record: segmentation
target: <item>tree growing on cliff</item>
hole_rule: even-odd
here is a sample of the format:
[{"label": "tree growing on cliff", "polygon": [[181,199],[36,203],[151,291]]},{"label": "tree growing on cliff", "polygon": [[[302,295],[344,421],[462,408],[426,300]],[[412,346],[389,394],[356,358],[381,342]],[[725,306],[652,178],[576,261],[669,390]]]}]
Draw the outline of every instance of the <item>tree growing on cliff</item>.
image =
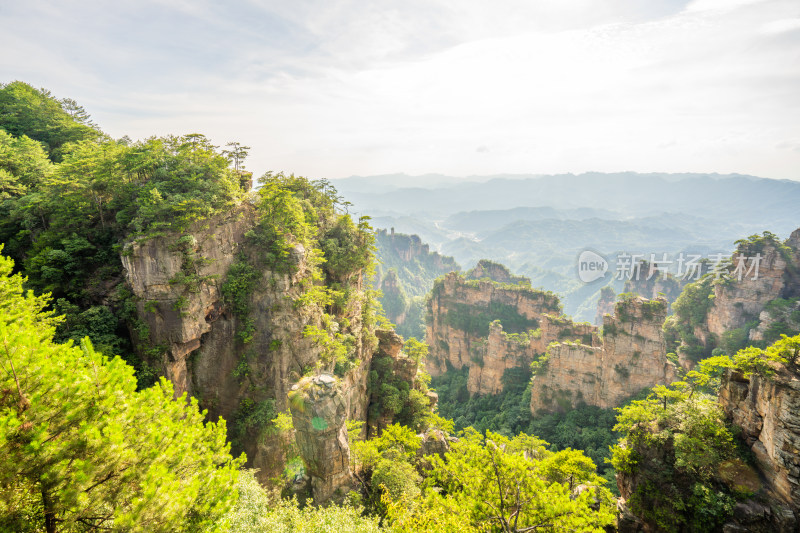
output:
[{"label": "tree growing on cliff", "polygon": [[234,460],[229,453],[224,422],[204,424],[196,402],[182,397],[174,401],[172,385],[164,379],[156,386],[137,392],[133,369],[118,358],[110,359],[95,351],[88,338],[78,347],[72,344],[55,344],[52,340],[59,319],[44,311],[48,299],[23,292],[24,277],[11,274],[13,261],[0,256],[0,450],[0,529],[24,532],[44,530],[48,533],[113,529],[131,531],[214,531],[234,501],[235,493],[229,489],[235,484],[242,459]]},{"label": "tree growing on cliff", "polygon": [[736,499],[745,495],[736,483],[722,475],[722,467],[746,468],[737,450],[732,431],[728,426],[715,396],[704,392],[715,379],[718,371],[728,365],[724,358],[716,357],[687,374],[687,381],[676,382],[669,386],[656,386],[651,395],[620,409],[615,430],[623,433],[623,438],[612,449],[612,463],[623,480],[622,486],[630,487],[629,493],[623,493],[631,510],[649,524],[663,531],[711,531],[720,526],[732,513]]}]

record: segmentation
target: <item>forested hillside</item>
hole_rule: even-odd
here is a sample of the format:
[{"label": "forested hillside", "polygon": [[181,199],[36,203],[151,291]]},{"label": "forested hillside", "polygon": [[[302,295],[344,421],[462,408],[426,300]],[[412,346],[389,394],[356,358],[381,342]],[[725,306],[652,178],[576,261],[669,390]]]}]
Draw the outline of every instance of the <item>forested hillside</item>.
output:
[{"label": "forested hillside", "polygon": [[[552,452],[544,441],[524,435],[509,437],[466,429],[456,440],[452,423],[436,414],[424,367],[428,347],[413,340],[404,344],[378,313],[368,280],[374,276],[373,233],[365,217],[353,222],[336,191],[326,182],[267,172],[252,192],[252,176],[242,168],[248,148],[233,142],[222,151],[199,133],[139,140],[113,139],[97,128],[79,105],[18,81],[0,86],[0,238],[5,256],[0,262],[0,446],[0,529],[19,532],[140,531],[429,531],[432,525],[443,531],[598,529],[613,523],[613,502],[592,461],[579,452]],[[441,268],[450,268],[452,260],[430,255]]]},{"label": "forested hillside", "polygon": [[428,245],[423,243],[417,235],[407,235],[391,231],[381,230],[376,231],[376,254],[377,264],[374,282],[381,293],[379,300],[388,319],[395,324],[398,332],[405,337],[421,339],[425,336],[424,314],[425,298],[437,278],[449,272],[461,270],[459,266],[451,257],[443,256],[430,250]]}]

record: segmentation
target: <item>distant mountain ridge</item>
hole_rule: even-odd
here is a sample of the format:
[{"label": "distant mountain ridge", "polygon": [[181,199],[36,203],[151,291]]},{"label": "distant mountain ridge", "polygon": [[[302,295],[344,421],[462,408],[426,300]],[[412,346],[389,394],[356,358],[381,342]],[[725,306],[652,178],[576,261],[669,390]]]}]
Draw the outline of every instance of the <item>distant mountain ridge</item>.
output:
[{"label": "distant mountain ridge", "polygon": [[[734,174],[601,173],[591,172],[582,174],[472,176],[460,179],[436,174],[421,176],[391,175],[337,179],[335,185],[358,213],[373,216],[373,226],[417,235],[433,249],[452,257],[467,269],[483,258],[499,261],[517,273],[529,277],[533,284],[561,294],[566,312],[581,320],[593,320],[600,286],[582,284],[575,275],[575,260],[581,251],[588,248],[610,257],[620,252],[654,254],[689,252],[707,255],[732,252],[731,243],[766,229],[785,237],[800,224],[800,182]],[[614,288],[622,290],[622,280]]]}]

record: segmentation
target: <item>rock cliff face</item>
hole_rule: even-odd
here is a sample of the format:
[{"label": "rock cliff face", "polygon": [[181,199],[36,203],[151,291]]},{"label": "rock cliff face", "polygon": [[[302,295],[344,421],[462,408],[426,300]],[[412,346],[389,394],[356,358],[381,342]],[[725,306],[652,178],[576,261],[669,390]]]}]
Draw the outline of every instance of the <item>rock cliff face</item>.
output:
[{"label": "rock cliff face", "polygon": [[678,297],[683,289],[683,287],[689,283],[689,279],[678,278],[667,272],[660,271],[658,263],[651,263],[648,261],[641,261],[638,270],[638,276],[634,276],[633,279],[626,280],[623,291],[634,293],[649,299],[654,299],[660,297],[666,298],[669,307]]},{"label": "rock cliff face", "polygon": [[[596,328],[588,324],[576,324],[566,318],[560,317],[560,303],[554,294],[532,289],[525,283],[512,284],[484,279],[469,279],[456,273],[450,273],[435,285],[428,303],[429,321],[426,334],[431,353],[427,359],[427,370],[433,376],[438,376],[450,368],[459,369],[469,366],[468,389],[471,394],[497,394],[503,390],[502,378],[507,369],[527,366],[545,352],[548,343],[564,339],[581,340],[589,344],[596,342]],[[509,276],[495,270],[493,275],[499,279],[515,279]]]},{"label": "rock cliff face", "polygon": [[[421,238],[417,235],[396,234],[393,229],[389,232],[380,229],[376,234],[379,248],[385,247],[389,249],[401,260],[406,263],[411,263],[415,260],[419,260],[425,263],[429,263],[434,269],[442,271],[457,269],[458,267],[453,258],[448,256],[443,256],[436,252],[431,251],[429,245],[422,242]],[[381,255],[390,255],[385,253]]]},{"label": "rock cliff face", "polygon": [[342,390],[342,385],[336,377],[327,373],[316,376],[304,378],[293,386],[288,395],[293,423],[296,433],[295,439],[311,480],[312,492],[315,502],[341,501],[349,490],[353,488],[353,481],[350,469],[350,453],[347,436],[346,422],[349,412],[347,397]]},{"label": "rock cliff face", "polygon": [[[788,276],[789,258],[773,245],[766,245],[761,252],[762,257],[759,268],[758,278],[753,280],[751,276],[744,276],[741,281],[733,280],[728,283],[722,283],[714,285],[714,295],[713,304],[707,316],[706,325],[707,331],[719,339],[725,332],[741,327],[759,316],[768,302],[780,298],[791,297],[795,291],[793,287],[787,286]],[[738,252],[733,255],[732,261],[735,266],[740,259],[749,258],[749,252]]]},{"label": "rock cliff face", "polygon": [[[175,384],[176,394],[187,393],[197,398],[212,419],[222,416],[228,421],[229,436],[235,447],[247,453],[249,463],[260,470],[258,475],[262,482],[281,472],[284,461],[278,439],[271,436],[264,426],[268,414],[287,411],[287,391],[301,376],[316,369],[332,372],[336,362],[323,357],[324,343],[307,334],[308,328],[328,329],[324,321],[331,318],[319,304],[305,302],[301,298],[313,284],[310,253],[298,244],[289,251],[286,268],[254,270],[251,292],[243,296],[249,309],[251,339],[244,343],[240,334],[247,326],[244,319],[234,315],[231,300],[223,297],[222,289],[235,263],[259,253],[245,236],[257,223],[253,207],[243,205],[235,211],[195,225],[183,235],[169,235],[129,244],[122,255],[128,283],[133,293],[136,311],[132,326],[139,353]],[[346,307],[333,318],[339,321],[339,333],[352,338],[347,368],[338,372],[342,383],[340,394],[347,418],[366,421],[368,408],[367,378],[375,345],[374,335],[362,328],[362,307],[365,300],[360,272],[355,272],[343,282],[352,295]]]},{"label": "rock cliff face", "polygon": [[741,437],[754,453],[758,466],[767,482],[770,493],[779,500],[800,512],[800,375],[781,365],[778,373],[770,379],[754,373],[748,379],[736,372],[729,371],[725,376],[720,390],[719,400],[726,414],[736,426],[741,427]]},{"label": "rock cliff face", "polygon": [[237,254],[244,234],[252,225],[252,215],[247,207],[243,208],[229,216],[216,218],[205,232],[193,232],[184,237],[184,246],[176,246],[174,238],[161,237],[129,244],[121,258],[128,283],[136,297],[137,315],[146,326],[147,338],[141,339],[160,352],[163,374],[172,381],[177,395],[191,391],[191,379],[187,368],[189,355],[201,347],[201,338],[210,332],[214,323],[221,319],[218,328],[223,328],[230,317],[224,317],[219,283],[203,283],[192,290],[193,297],[181,299],[185,292],[184,287],[174,282],[183,271],[187,257],[203,256],[204,260],[195,265],[197,276],[209,280],[223,278]]},{"label": "rock cliff face", "polygon": [[504,265],[489,260],[483,259],[478,262],[475,267],[466,274],[467,280],[479,280],[487,278],[498,283],[506,283],[515,284],[527,281],[526,277],[513,275]]},{"label": "rock cliff face", "polygon": [[569,319],[543,314],[540,318],[540,327],[535,333],[525,334],[507,334],[500,322],[493,322],[490,326],[489,335],[487,341],[473,346],[473,363],[470,367],[467,385],[471,394],[500,394],[503,390],[503,377],[506,370],[528,365],[545,353],[548,344],[559,339],[579,339],[592,345],[599,342],[596,328],[590,324],[582,323],[575,324]]},{"label": "rock cliff face", "polygon": [[785,305],[771,309],[770,305],[781,300],[798,298],[800,294],[800,230],[796,230],[783,244],[770,234],[739,242],[729,264],[721,268],[717,279],[712,271],[706,279],[696,282],[692,299],[682,295],[686,316],[676,316],[671,329],[684,330],[678,350],[684,366],[689,367],[694,360],[710,355],[713,348],[720,347],[731,353],[742,347],[746,341],[763,341],[767,344],[775,341],[781,333],[793,334],[799,331],[796,326],[800,323],[800,315],[790,316],[791,309],[781,317],[780,311],[786,311]]},{"label": "rock cliff face", "polygon": [[381,302],[388,320],[397,325],[402,325],[406,322],[409,302],[396,271],[390,269],[380,282],[379,288],[381,292]]},{"label": "rock cliff face", "polygon": [[380,435],[384,428],[393,423],[396,412],[386,408],[385,401],[386,389],[378,384],[391,386],[397,389],[396,385],[404,382],[413,385],[419,385],[416,381],[418,369],[418,363],[409,357],[402,351],[403,345],[403,340],[394,330],[378,329],[376,333],[378,340],[378,350],[374,356],[372,366],[373,374],[369,398],[370,408],[367,419],[367,436],[373,436]]},{"label": "rock cliff face", "polygon": [[449,272],[461,270],[459,266],[452,257],[444,256],[432,250],[417,236],[379,230],[376,234],[377,264],[373,284],[381,289],[382,294],[380,301],[388,319],[397,326],[397,330],[407,338],[412,337],[421,338],[425,335],[421,325],[424,320],[424,298],[433,285],[435,279]]},{"label": "rock cliff face", "polygon": [[665,319],[667,303],[665,299],[647,300],[639,296],[616,303],[615,316],[605,315],[603,341],[590,344],[574,342],[562,342],[548,346],[547,354],[532,381],[531,412],[566,410],[575,406],[580,402],[605,408],[618,406],[625,399],[645,388],[658,384],[668,384],[676,379],[676,367],[666,359],[665,343],[661,327]]},{"label": "rock cliff face", "polygon": [[611,286],[606,286],[601,289],[600,296],[598,300],[596,316],[594,323],[600,327],[603,323],[603,317],[607,314],[613,314],[616,301],[616,294],[614,290]]}]

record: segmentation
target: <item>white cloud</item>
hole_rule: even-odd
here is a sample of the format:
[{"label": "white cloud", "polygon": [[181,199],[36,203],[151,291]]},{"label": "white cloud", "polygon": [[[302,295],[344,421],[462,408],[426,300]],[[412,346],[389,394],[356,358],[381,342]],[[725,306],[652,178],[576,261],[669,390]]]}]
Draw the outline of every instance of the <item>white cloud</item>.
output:
[{"label": "white cloud", "polygon": [[[697,0],[686,6],[668,1],[647,3],[651,10],[632,9],[629,2],[508,1],[499,6],[476,1],[462,2],[409,0],[384,9],[348,0],[292,2],[253,0],[229,11],[224,4],[158,0],[158,9],[133,5],[88,21],[84,36],[57,29],[70,17],[90,17],[91,11],[59,3],[57,21],[47,15],[50,3],[18,8],[0,26],[0,47],[21,52],[0,58],[0,79],[24,78],[79,100],[111,134],[139,137],[172,132],[204,131],[219,144],[235,138],[253,147],[249,166],[258,172],[273,168],[321,177],[395,172],[456,174],[606,170],[738,172],[800,180],[800,154],[780,144],[798,138],[800,71],[796,61],[799,50],[795,0],[763,0],[759,2]],[[37,18],[36,39],[28,38],[22,27],[33,8]]]},{"label": "white cloud", "polygon": [[800,18],[788,18],[786,19],[774,20],[762,25],[761,29],[762,33],[775,35],[800,30]]}]

